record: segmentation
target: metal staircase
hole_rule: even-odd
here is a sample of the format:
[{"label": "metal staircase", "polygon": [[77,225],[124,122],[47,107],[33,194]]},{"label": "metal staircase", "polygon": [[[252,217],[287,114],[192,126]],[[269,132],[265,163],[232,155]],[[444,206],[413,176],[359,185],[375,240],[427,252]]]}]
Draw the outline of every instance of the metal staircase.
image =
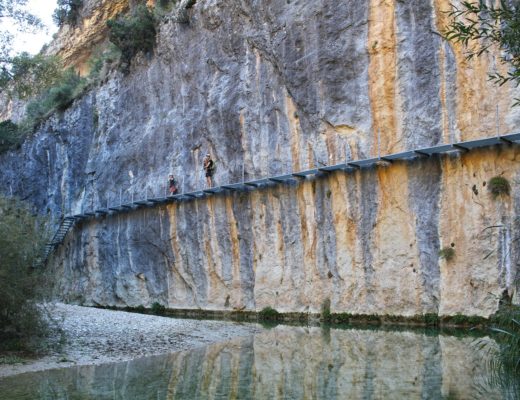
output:
[{"label": "metal staircase", "polygon": [[63,241],[65,237],[74,224],[75,218],[71,216],[68,216],[61,219],[60,224],[51,241],[45,245],[43,255],[41,261],[35,267],[40,267],[45,265],[49,257],[52,253]]}]

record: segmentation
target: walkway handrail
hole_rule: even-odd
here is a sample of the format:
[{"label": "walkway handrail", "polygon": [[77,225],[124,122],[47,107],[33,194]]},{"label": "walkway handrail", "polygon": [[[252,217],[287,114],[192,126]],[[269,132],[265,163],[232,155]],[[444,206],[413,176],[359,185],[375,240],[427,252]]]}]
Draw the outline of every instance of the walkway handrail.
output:
[{"label": "walkway handrail", "polygon": [[313,175],[318,176],[325,173],[337,171],[351,172],[376,165],[382,161],[390,163],[394,161],[404,161],[422,157],[428,157],[439,154],[445,154],[453,152],[466,152],[474,149],[506,144],[520,144],[520,133],[501,135],[479,139],[448,144],[442,144],[430,147],[416,149],[372,158],[349,161],[343,163],[295,172],[287,174],[262,178],[245,182],[230,183],[210,188],[162,197],[146,198],[122,204],[97,209],[64,217],[52,240],[45,247],[44,265],[50,255],[63,241],[65,237],[76,221],[95,218],[101,215],[112,215],[137,209],[144,206],[152,206],[173,201],[188,201],[203,198],[218,193],[229,191],[255,190],[264,186],[276,185],[300,179]]}]

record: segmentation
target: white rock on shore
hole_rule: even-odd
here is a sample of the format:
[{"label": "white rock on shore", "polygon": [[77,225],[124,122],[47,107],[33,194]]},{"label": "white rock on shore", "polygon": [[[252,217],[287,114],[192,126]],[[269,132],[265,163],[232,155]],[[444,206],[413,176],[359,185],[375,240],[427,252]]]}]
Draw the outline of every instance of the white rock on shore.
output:
[{"label": "white rock on shore", "polygon": [[78,365],[98,364],[129,360],[154,355],[170,353],[225,341],[235,337],[252,335],[263,329],[257,324],[222,321],[190,320],[91,308],[57,303],[53,312],[58,318],[63,318],[63,328],[67,342],[59,352],[23,364],[7,365],[0,365],[0,377],[22,373]]}]

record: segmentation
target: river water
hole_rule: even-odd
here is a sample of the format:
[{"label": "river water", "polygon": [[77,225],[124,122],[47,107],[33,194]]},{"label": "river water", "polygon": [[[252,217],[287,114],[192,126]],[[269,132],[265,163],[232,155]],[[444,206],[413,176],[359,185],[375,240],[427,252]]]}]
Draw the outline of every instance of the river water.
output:
[{"label": "river water", "polygon": [[500,389],[489,386],[485,359],[490,347],[481,349],[480,343],[489,339],[415,331],[389,331],[370,329],[346,329],[279,326],[253,336],[184,352],[104,365],[75,367],[19,375],[0,379],[0,399],[155,399],[416,399],[509,399]]}]

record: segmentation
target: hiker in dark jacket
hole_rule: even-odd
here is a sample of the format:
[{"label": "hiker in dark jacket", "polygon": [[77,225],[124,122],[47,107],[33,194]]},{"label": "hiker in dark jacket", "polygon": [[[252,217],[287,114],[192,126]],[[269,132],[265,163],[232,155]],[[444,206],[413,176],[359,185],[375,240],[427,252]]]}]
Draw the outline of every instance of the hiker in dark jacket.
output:
[{"label": "hiker in dark jacket", "polygon": [[175,195],[173,194],[177,193],[176,181],[174,178],[173,174],[170,174],[168,178],[169,191],[170,195]]},{"label": "hiker in dark jacket", "polygon": [[211,158],[210,154],[208,152],[205,157],[203,163],[203,167],[205,171],[205,174],[208,188],[213,186],[212,178],[214,171],[215,166],[214,162]]}]

